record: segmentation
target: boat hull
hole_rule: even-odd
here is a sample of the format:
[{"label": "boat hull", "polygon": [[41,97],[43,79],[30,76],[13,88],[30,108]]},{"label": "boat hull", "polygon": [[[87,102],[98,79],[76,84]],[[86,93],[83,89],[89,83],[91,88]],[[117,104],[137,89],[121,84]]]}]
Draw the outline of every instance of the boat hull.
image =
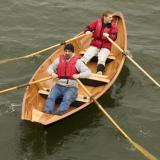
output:
[{"label": "boat hull", "polygon": [[[44,113],[43,112],[44,107],[47,95],[49,93],[48,89],[51,89],[56,83],[56,81],[52,79],[48,79],[48,80],[37,83],[33,85],[28,86],[25,91],[22,107],[22,112],[21,119],[26,120],[33,122],[37,122],[46,125],[56,122],[65,118],[89,106],[93,101],[90,99],[81,86],[78,86],[78,94],[77,101],[71,105],[68,111],[64,114],[60,116],[56,115],[52,115]],[[125,57],[117,48],[112,45],[111,54],[108,59],[106,63],[104,74],[103,76],[99,76],[95,74],[96,72],[96,60],[93,60],[87,64],[91,70],[93,74],[89,79],[82,79],[82,81],[87,89],[88,89],[94,98],[97,99],[105,93],[113,84],[116,80],[121,71],[125,61]],[[118,29],[118,34],[116,42],[123,50],[127,50],[127,35],[125,22],[122,13],[116,12],[114,15],[114,19],[117,25]],[[34,74],[30,81],[31,82],[41,79],[48,76],[47,69],[50,64],[60,55],[63,54],[63,45],[50,56],[43,62]],[[85,50],[89,45],[92,39],[88,36],[79,36],[83,33],[77,35],[76,38],[71,41],[75,48],[75,52],[78,56],[82,56]],[[58,107],[58,101],[57,104]]]}]

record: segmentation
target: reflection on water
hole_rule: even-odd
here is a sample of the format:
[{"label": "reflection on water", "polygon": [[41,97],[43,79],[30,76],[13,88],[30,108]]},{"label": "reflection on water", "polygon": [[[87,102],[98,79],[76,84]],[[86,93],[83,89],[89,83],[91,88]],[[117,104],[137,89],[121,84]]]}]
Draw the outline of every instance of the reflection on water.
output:
[{"label": "reflection on water", "polygon": [[[119,100],[123,98],[122,96],[122,92],[121,91],[126,84],[129,80],[128,80],[130,76],[130,72],[127,66],[125,64],[118,78],[111,88],[99,99],[99,102],[103,103],[101,104],[106,104],[107,102],[107,108],[109,108],[118,107],[119,105]],[[132,83],[132,81],[129,82]]]},{"label": "reflection on water", "polygon": [[20,140],[19,144],[20,144],[21,151],[20,151],[24,158],[34,157],[35,158],[44,157],[45,155],[49,155],[55,152],[60,148],[70,135],[75,135],[79,134],[80,131],[85,128],[90,129],[94,127],[95,123],[97,124],[99,120],[99,115],[96,114],[97,110],[94,106],[95,105],[91,105],[90,107],[84,110],[73,116],[59,122],[55,124],[52,124],[48,126],[43,126],[35,123],[27,122],[22,122],[20,126],[21,133],[20,136]]},{"label": "reflection on water", "polygon": [[23,159],[37,159],[41,157],[43,158],[44,154],[44,136],[44,129],[42,125],[40,125],[32,123],[21,122],[21,124],[19,128],[21,132],[20,133],[19,145],[20,151],[19,156]]},{"label": "reflection on water", "polygon": [[20,128],[21,132],[20,137],[20,141],[19,143],[21,151],[20,150],[20,155],[23,155],[24,158],[30,159],[32,156],[33,160],[35,158],[41,158],[47,155],[53,154],[55,152],[60,148],[61,148],[67,139],[75,135],[79,135],[81,131],[82,130],[88,128],[86,129],[91,129],[95,127],[95,123],[96,125],[99,123],[99,119],[101,116],[96,112],[98,112],[96,107],[93,106],[95,105],[91,105],[90,107],[82,111],[77,114],[70,117],[55,124],[52,124],[48,126],[43,126],[41,125],[28,122],[22,122]]}]

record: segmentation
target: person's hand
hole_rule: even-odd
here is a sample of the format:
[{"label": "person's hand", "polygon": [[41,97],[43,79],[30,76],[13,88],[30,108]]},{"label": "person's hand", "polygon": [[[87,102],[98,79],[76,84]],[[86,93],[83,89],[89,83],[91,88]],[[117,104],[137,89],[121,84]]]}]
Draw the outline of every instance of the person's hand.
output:
[{"label": "person's hand", "polygon": [[58,77],[58,75],[57,74],[53,72],[51,75],[54,79]]},{"label": "person's hand", "polygon": [[78,79],[79,78],[79,74],[73,74],[72,78],[73,76],[73,79]]},{"label": "person's hand", "polygon": [[103,33],[103,36],[107,38],[108,36],[109,38],[109,34],[107,33]]},{"label": "person's hand", "polygon": [[90,31],[86,31],[85,34],[88,35],[92,36],[94,34]]}]

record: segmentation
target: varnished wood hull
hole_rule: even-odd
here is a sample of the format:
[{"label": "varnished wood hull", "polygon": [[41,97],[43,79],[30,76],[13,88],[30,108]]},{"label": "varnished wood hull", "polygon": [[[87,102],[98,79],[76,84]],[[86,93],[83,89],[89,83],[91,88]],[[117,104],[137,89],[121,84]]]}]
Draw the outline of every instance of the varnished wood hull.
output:
[{"label": "varnished wood hull", "polygon": [[[53,88],[51,87],[55,85],[55,80],[51,79],[44,81],[31,85],[27,87],[24,95],[22,109],[22,113],[21,117],[23,120],[27,120],[33,122],[37,122],[46,125],[56,122],[69,116],[83,109],[93,102],[91,101],[83,89],[79,86],[78,87],[79,96],[80,94],[82,97],[82,101],[76,102],[69,108],[68,112],[61,116],[55,115],[51,115],[44,113],[43,112],[44,107],[46,99],[40,92],[46,88]],[[92,94],[95,98],[96,99],[103,95],[113,84],[117,78],[123,66],[125,60],[125,56],[116,48],[113,45],[112,48],[111,52],[112,54],[107,61],[104,73],[107,77],[106,79],[103,77],[99,77],[97,78],[95,74],[90,78],[92,79],[87,79],[83,80],[84,83],[86,87]],[[114,15],[114,20],[116,21],[118,29],[118,36],[116,42],[123,50],[127,49],[127,36],[125,22],[122,13],[118,12],[117,11]],[[61,54],[63,54],[63,46],[58,49],[48,58],[47,58],[44,62],[38,69],[35,73],[30,81],[31,82],[48,76],[47,69],[48,67],[54,60],[56,58]],[[89,46],[91,39],[91,38],[87,36],[84,37],[84,36],[72,41],[73,44],[75,48],[75,53],[81,56],[82,52],[85,49]],[[96,73],[96,62],[92,61],[91,61],[88,65],[93,73]],[[102,79],[101,80],[101,82],[97,82],[97,79]]]}]

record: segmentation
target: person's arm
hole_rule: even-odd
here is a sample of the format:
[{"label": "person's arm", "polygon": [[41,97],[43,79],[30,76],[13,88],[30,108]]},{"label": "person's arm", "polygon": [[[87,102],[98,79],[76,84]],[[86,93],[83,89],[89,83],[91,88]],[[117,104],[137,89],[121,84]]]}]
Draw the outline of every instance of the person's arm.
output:
[{"label": "person's arm", "polygon": [[93,33],[95,29],[97,23],[97,19],[93,21],[84,29],[84,33],[86,33],[86,34],[90,32],[91,33]]},{"label": "person's arm", "polygon": [[48,71],[47,69],[49,76],[50,74],[53,78],[57,78],[59,76],[56,74],[56,70],[58,66],[59,62],[59,58],[58,58],[48,67]]},{"label": "person's arm", "polygon": [[106,38],[108,37],[112,39],[114,42],[117,38],[117,34],[118,30],[115,24],[113,22],[112,25],[110,33],[103,33],[103,36],[107,39],[104,39],[108,42],[110,41]]},{"label": "person's arm", "polygon": [[[91,75],[91,71],[79,58],[76,63],[76,68],[79,73],[80,74],[75,74],[79,76],[77,77],[75,77],[75,79],[78,78],[87,78]],[[74,78],[74,76],[72,77]]]}]

